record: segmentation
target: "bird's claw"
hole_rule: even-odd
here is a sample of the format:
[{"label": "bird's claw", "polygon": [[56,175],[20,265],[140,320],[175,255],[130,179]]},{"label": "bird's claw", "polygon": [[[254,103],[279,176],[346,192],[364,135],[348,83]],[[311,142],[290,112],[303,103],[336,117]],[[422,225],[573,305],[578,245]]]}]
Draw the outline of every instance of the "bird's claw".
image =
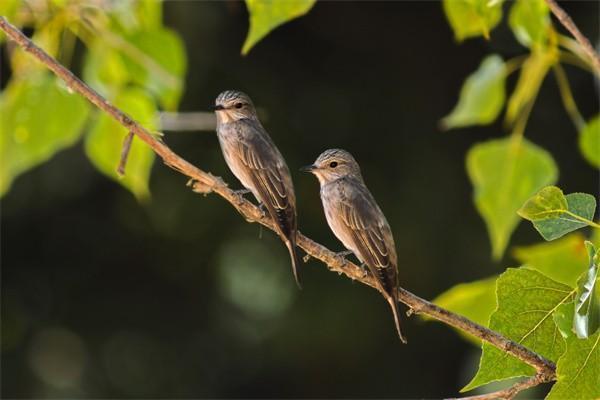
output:
[{"label": "bird's claw", "polygon": [[250,193],[250,190],[248,189],[240,189],[238,190],[234,190],[233,192],[238,199],[238,201],[237,205],[239,206],[243,204],[244,200],[244,195]]},{"label": "bird's claw", "polygon": [[335,257],[339,260],[339,262],[342,266],[346,266],[347,262],[346,258],[345,257],[351,254],[353,254],[353,252],[349,250],[345,250],[347,251],[343,251],[336,253]]}]

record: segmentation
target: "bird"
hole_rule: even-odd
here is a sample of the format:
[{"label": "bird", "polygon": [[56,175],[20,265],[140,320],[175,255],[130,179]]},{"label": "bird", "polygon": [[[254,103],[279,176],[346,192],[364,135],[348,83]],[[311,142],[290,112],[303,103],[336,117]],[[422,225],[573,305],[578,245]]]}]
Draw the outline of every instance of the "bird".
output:
[{"label": "bird", "polygon": [[339,256],[353,253],[368,268],[391,307],[398,336],[402,342],[407,343],[401,331],[398,308],[398,263],[394,240],[390,227],[383,213],[365,183],[358,164],[350,153],[341,149],[329,149],[320,154],[313,164],[301,168],[302,171],[314,174],[320,183],[320,195],[328,224],[335,235],[349,251],[339,252]]},{"label": "bird", "polygon": [[283,157],[273,141],[259,120],[253,103],[247,94],[236,90],[226,90],[219,94],[215,101],[215,111],[217,120],[216,131],[222,152],[228,167],[245,188],[236,192],[241,196],[249,192],[253,194],[261,207],[275,222],[276,232],[284,242],[290,254],[294,279],[300,289],[301,285],[298,269],[298,259],[296,250],[297,232],[297,220],[296,199],[290,171]]}]

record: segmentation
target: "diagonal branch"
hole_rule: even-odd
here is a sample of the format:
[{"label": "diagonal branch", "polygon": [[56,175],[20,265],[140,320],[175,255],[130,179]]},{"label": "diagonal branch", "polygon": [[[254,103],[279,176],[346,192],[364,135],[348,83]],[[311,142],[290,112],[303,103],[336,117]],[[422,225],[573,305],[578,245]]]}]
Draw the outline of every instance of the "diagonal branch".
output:
[{"label": "diagonal branch", "polygon": [[564,9],[557,4],[556,0],[545,0],[553,14],[561,23],[575,38],[591,61],[596,70],[596,74],[600,74],[600,55],[595,50],[590,42],[581,32],[575,24],[570,16],[564,10]]},{"label": "diagonal branch", "polygon": [[[202,193],[214,192],[230,203],[248,222],[257,222],[274,231],[275,227],[270,218],[264,217],[259,208],[250,202],[239,197],[221,178],[201,170],[177,155],[161,140],[140,125],[119,109],[111,104],[99,94],[36,45],[3,17],[0,17],[0,28],[7,36],[57,75],[72,90],[80,94],[150,146],[163,160],[166,165],[191,179],[193,190]],[[461,316],[427,301],[400,287],[399,299],[415,313],[424,314],[470,334],[498,348],[535,368],[544,381],[556,380],[555,365],[551,361],[502,335]],[[379,290],[374,279],[369,275],[365,275],[362,269],[355,264],[340,257],[335,253],[299,232],[297,243],[308,255],[321,261],[331,270]]]},{"label": "diagonal branch", "polygon": [[480,395],[471,396],[459,398],[453,400],[492,400],[497,399],[510,400],[514,398],[519,392],[529,389],[542,383],[550,382],[548,380],[539,374],[524,380],[520,381],[509,387],[504,389],[493,392]]}]

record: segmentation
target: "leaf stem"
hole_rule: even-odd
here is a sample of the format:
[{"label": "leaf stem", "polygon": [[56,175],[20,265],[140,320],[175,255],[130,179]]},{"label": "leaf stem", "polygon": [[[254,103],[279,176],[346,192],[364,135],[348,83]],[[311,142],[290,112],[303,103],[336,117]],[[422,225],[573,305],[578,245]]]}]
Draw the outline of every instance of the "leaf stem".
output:
[{"label": "leaf stem", "polygon": [[578,109],[567,77],[563,68],[559,62],[553,65],[553,71],[556,79],[564,107],[577,130],[580,131],[585,125],[585,121]]}]

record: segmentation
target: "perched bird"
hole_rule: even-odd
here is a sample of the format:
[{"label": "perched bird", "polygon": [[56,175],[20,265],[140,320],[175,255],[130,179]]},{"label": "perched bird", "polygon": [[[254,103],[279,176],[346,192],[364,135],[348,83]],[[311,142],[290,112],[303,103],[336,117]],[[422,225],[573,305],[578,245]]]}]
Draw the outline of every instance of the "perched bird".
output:
[{"label": "perched bird", "polygon": [[358,164],[349,152],[339,149],[331,149],[323,152],[313,164],[300,169],[315,175],[320,183],[320,194],[327,221],[334,234],[350,252],[339,253],[345,255],[351,252],[367,267],[384,293],[393,313],[396,329],[401,341],[407,343],[401,331],[398,310],[398,284],[397,255],[391,229],[385,217],[365,184]]},{"label": "perched bird", "polygon": [[290,254],[294,277],[299,288],[300,286],[296,248],[297,226],[296,199],[290,172],[281,154],[268,134],[259,121],[253,103],[247,94],[237,91],[230,90],[222,92],[215,100],[215,111],[217,119],[217,126],[216,131],[225,160],[229,168],[247,190],[238,191],[241,195],[250,191],[275,222],[278,234],[284,242]]}]

